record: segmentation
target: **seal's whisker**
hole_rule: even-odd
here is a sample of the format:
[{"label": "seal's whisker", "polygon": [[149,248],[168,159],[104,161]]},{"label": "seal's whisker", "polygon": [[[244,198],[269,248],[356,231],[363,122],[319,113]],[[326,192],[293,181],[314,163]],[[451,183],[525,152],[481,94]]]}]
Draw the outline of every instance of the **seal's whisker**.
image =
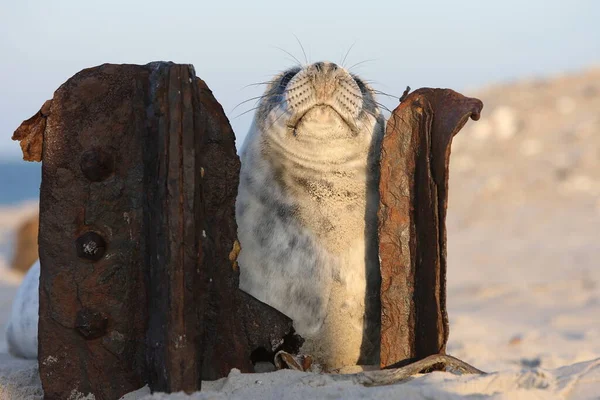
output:
[{"label": "seal's whisker", "polygon": [[351,46],[350,46],[345,55],[341,63],[342,67],[345,68],[345,63],[348,56],[350,52],[356,43],[356,41],[355,40]]},{"label": "seal's whisker", "polygon": [[294,55],[280,47],[276,46],[272,46],[282,51],[291,57],[297,62],[297,66],[302,66],[302,64]]},{"label": "seal's whisker", "polygon": [[383,91],[376,89],[373,87],[374,85],[388,87],[388,85],[383,84],[380,82],[373,80],[366,80],[361,78],[364,84],[365,83],[373,93],[380,94],[392,97],[399,98],[399,96],[394,96],[387,93]]},{"label": "seal's whisker", "polygon": [[301,48],[304,55],[305,60],[306,64],[309,64],[308,58],[306,54],[305,50],[301,42],[298,37],[294,34],[294,36],[296,39]]},{"label": "seal's whisker", "polygon": [[[292,59],[290,57],[286,57],[286,60],[290,61],[293,65],[294,61],[297,62],[297,59],[296,58]],[[302,64],[297,64],[300,65]]]},{"label": "seal's whisker", "polygon": [[354,68],[358,66],[368,62],[373,62],[378,60],[375,59],[368,59],[357,63],[348,68],[349,72],[350,71]]},{"label": "seal's whisker", "polygon": [[250,98],[236,105],[231,111],[232,112],[236,109],[241,105],[249,102],[253,100],[257,100],[256,104],[257,104],[262,100],[270,101],[271,99],[276,98],[279,96],[284,96],[288,92],[285,90],[280,94],[271,90],[263,95]]},{"label": "seal's whisker", "polygon": [[377,114],[376,114],[368,109],[364,108],[362,111],[369,115],[373,116],[371,117],[377,118]]},{"label": "seal's whisker", "polygon": [[370,86],[377,85],[377,86],[381,86],[385,88],[390,88],[390,86],[385,84],[378,81],[372,80],[368,80],[370,81],[366,81]]},{"label": "seal's whisker", "polygon": [[351,115],[353,122],[354,126],[358,128],[358,130],[360,130],[364,127],[360,125],[359,126],[359,122],[363,122],[361,121],[357,121],[357,116],[353,113]]},{"label": "seal's whisker", "polygon": [[253,100],[260,100],[268,97],[272,97],[267,94],[263,94],[265,95],[258,96],[251,98],[250,98],[239,103],[231,110],[231,112],[235,111],[238,107]]},{"label": "seal's whisker", "polygon": [[253,86],[268,85],[272,83],[269,81],[267,82],[259,82],[246,85],[243,87],[241,88],[244,89]]},{"label": "seal's whisker", "polygon": [[[282,110],[280,115],[275,118],[272,122],[267,128],[267,130],[271,128],[271,127],[275,125],[275,124],[282,116],[286,114],[285,111]],[[278,106],[281,106],[282,102],[278,104],[277,104],[274,109],[281,108]]]},{"label": "seal's whisker", "polygon": [[401,96],[392,95],[378,90],[374,90],[373,88],[373,92],[379,95],[382,95],[387,96],[393,98],[399,99],[400,97]]},{"label": "seal's whisker", "polygon": [[388,107],[381,103],[376,101],[374,101],[375,104],[381,108],[391,113],[392,112]]},{"label": "seal's whisker", "polygon": [[235,119],[236,119],[248,113],[256,110],[260,108],[260,106],[259,106],[252,108],[232,118]]},{"label": "seal's whisker", "polygon": [[375,80],[369,80],[363,79],[363,82],[369,85],[370,86],[374,85],[383,86],[388,86],[380,82]]}]

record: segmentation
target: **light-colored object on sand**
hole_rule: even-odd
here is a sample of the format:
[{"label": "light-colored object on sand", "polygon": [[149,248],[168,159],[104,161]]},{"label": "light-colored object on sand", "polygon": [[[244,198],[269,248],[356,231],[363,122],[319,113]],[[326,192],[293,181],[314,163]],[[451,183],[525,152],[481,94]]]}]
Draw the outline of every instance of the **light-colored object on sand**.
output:
[{"label": "light-colored object on sand", "polygon": [[13,355],[20,358],[33,359],[37,358],[38,350],[38,344],[39,296],[38,290],[39,286],[40,264],[38,259],[29,270],[19,288],[13,301],[11,313],[7,328],[6,335],[9,352]]},{"label": "light-colored object on sand", "polygon": [[512,138],[517,133],[519,128],[518,123],[517,115],[514,109],[509,106],[499,106],[492,112],[491,119],[493,120],[495,132],[498,138],[502,140],[506,140]]},{"label": "light-colored object on sand", "polygon": [[471,128],[472,136],[477,139],[482,141],[487,139],[492,136],[494,128],[492,124],[489,119],[484,118],[475,125],[475,126]]},{"label": "light-colored object on sand", "polygon": [[577,105],[576,101],[571,97],[569,96],[560,96],[556,101],[556,108],[558,112],[564,115],[566,115],[570,114],[576,109]]},{"label": "light-colored object on sand", "polygon": [[39,213],[36,212],[30,215],[17,227],[14,240],[15,240],[11,263],[12,268],[25,274],[38,258],[38,247],[39,217]]},{"label": "light-colored object on sand", "polygon": [[252,125],[241,151],[241,171],[236,213],[241,251],[238,259],[240,267],[240,288],[292,318],[296,330],[306,341],[301,351],[310,355],[330,369],[357,364],[377,364],[379,360],[379,293],[380,279],[377,244],[378,170],[378,150],[385,122],[374,99],[374,93],[361,79],[335,64],[319,62],[308,66],[289,69],[272,80],[260,102]]}]

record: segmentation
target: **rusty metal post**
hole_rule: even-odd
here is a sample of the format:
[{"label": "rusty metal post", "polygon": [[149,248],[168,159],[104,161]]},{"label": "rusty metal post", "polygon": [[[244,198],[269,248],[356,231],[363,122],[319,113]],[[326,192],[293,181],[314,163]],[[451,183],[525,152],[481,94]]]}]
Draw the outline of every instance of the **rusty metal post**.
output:
[{"label": "rusty metal post", "polygon": [[382,146],[380,192],[379,227],[379,246],[382,278],[381,293],[382,315],[381,342],[381,368],[404,365],[434,354],[445,354],[445,348],[448,337],[448,320],[446,308],[446,231],[445,222],[448,192],[448,174],[451,140],[471,116],[474,121],[478,119],[483,105],[480,100],[466,97],[449,89],[436,89],[422,88],[407,96],[393,112],[388,123]]},{"label": "rusty metal post", "polygon": [[39,341],[40,373],[46,399],[63,399],[92,393],[96,399],[115,399],[148,383],[152,389],[167,392],[200,390],[201,380],[224,377],[234,367],[246,372],[252,372],[251,353],[259,347],[272,351],[292,329],[290,319],[238,290],[237,244],[234,211],[239,169],[234,135],[222,109],[204,82],[196,77],[192,66],[167,63],[152,63],[144,66],[107,64],[81,71],[61,86],[39,112],[14,132],[27,160],[43,161],[40,206],[39,254],[41,263]]}]

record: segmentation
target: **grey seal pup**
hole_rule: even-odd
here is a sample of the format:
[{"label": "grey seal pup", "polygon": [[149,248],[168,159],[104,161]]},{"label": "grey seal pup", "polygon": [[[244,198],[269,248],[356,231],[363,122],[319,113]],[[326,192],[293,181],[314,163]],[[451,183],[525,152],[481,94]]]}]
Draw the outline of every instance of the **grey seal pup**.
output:
[{"label": "grey seal pup", "polygon": [[380,277],[377,239],[378,175],[379,150],[384,131],[385,121],[375,100],[375,93],[362,79],[334,63],[318,62],[307,66],[292,68],[272,78],[260,101],[252,125],[241,149],[241,170],[236,212],[241,250],[238,260],[240,268],[240,289],[282,312],[293,320],[295,330],[306,340],[301,351],[312,356],[328,370],[359,364],[379,364],[380,302]]}]

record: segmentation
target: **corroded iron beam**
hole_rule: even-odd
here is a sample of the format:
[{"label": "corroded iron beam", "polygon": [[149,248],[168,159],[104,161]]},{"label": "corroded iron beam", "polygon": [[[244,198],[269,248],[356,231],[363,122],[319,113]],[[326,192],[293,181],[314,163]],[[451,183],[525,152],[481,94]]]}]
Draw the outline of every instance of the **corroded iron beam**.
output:
[{"label": "corroded iron beam", "polygon": [[235,138],[225,114],[205,83],[196,77],[192,66],[167,63],[152,63],[144,66],[107,64],[79,72],[60,87],[38,113],[17,129],[13,138],[21,141],[25,159],[42,162],[39,249],[41,265],[40,292],[39,351],[41,377],[46,399],[64,399],[76,394],[93,394],[96,399],[115,399],[148,383],[152,389],[167,392],[200,390],[202,380],[224,377],[234,367],[246,372],[252,372],[251,354],[259,347],[271,352],[292,329],[290,319],[238,290],[237,243],[234,210],[240,164],[235,147]]},{"label": "corroded iron beam", "polygon": [[422,88],[402,98],[401,103],[393,112],[388,122],[382,146],[381,165],[379,225],[379,249],[382,278],[381,293],[382,315],[381,342],[381,368],[398,366],[436,354],[444,354],[449,331],[446,307],[446,230],[445,223],[448,193],[448,174],[451,140],[469,119],[478,120],[483,104],[479,99],[467,98],[452,90]]}]

